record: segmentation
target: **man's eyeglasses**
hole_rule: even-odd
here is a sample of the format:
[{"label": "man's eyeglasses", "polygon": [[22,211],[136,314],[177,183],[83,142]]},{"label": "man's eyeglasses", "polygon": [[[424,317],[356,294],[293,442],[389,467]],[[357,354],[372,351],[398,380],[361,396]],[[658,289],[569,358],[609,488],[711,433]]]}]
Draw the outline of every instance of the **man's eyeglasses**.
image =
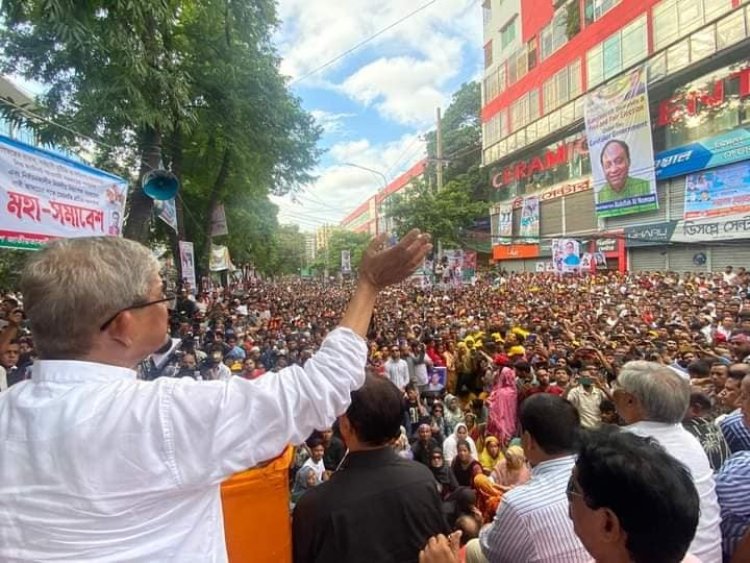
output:
[{"label": "man's eyeglasses", "polygon": [[567,498],[570,503],[572,501],[572,497],[577,496],[581,498],[585,501],[585,496],[583,493],[576,490],[574,476],[573,478],[572,474],[567,484],[566,493]]},{"label": "man's eyeglasses", "polygon": [[119,310],[100,326],[100,331],[104,331],[120,314],[126,311],[138,309],[161,303],[173,301],[176,297],[175,293],[165,293],[163,297],[157,300],[150,301],[129,306]]}]

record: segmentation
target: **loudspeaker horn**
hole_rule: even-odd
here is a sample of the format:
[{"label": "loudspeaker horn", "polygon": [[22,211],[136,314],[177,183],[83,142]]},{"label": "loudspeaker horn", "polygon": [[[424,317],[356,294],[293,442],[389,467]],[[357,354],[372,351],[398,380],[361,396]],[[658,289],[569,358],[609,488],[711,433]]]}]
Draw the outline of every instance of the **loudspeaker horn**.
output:
[{"label": "loudspeaker horn", "polygon": [[142,189],[146,195],[155,200],[168,200],[175,197],[179,189],[179,182],[176,176],[172,173],[166,170],[158,169],[160,170],[154,170],[145,175],[142,182]]}]

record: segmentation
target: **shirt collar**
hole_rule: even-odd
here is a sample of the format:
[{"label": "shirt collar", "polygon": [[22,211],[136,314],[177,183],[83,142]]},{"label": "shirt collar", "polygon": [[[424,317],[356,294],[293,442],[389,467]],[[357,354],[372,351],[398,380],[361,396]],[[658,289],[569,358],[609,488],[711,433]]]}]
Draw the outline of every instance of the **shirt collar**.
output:
[{"label": "shirt collar", "polygon": [[136,378],[136,372],[131,369],[100,363],[72,360],[39,360],[33,363],[32,372],[32,381],[39,382],[77,383],[92,382],[101,382]]},{"label": "shirt collar", "polygon": [[531,471],[531,476],[538,476],[553,473],[560,470],[568,470],[575,464],[576,458],[575,454],[565,456],[542,462],[533,467]]},{"label": "shirt collar", "polygon": [[348,452],[345,460],[342,464],[342,469],[347,468],[378,465],[394,459],[400,459],[392,447],[388,445],[383,447],[370,450],[366,450],[355,452]]}]

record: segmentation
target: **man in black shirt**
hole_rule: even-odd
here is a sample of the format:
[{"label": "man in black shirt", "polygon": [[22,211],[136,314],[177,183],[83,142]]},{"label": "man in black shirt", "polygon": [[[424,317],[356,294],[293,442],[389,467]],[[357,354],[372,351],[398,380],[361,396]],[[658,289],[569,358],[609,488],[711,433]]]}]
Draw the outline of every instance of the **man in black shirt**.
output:
[{"label": "man in black shirt", "polygon": [[442,514],[441,503],[432,474],[425,466],[400,458],[390,445],[399,436],[402,417],[402,394],[388,379],[368,376],[364,386],[351,394],[352,404],[339,420],[341,434],[350,451],[340,470],[332,475],[330,480],[308,491],[296,506],[293,519],[294,563],[310,562],[385,563],[417,562],[420,550],[432,535],[447,532],[447,525]]}]

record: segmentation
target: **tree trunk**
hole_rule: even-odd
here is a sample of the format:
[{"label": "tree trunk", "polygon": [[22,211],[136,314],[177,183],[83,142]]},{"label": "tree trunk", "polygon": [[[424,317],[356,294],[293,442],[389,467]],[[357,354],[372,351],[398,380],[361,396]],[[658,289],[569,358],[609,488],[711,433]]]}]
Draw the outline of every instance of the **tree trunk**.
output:
[{"label": "tree trunk", "polygon": [[146,244],[148,240],[152,216],[153,200],[146,195],[141,188],[142,180],[147,173],[158,168],[161,157],[161,134],[159,130],[149,127],[144,132],[141,147],[141,166],[136,186],[131,191],[129,199],[129,212],[123,230],[124,237]]}]

